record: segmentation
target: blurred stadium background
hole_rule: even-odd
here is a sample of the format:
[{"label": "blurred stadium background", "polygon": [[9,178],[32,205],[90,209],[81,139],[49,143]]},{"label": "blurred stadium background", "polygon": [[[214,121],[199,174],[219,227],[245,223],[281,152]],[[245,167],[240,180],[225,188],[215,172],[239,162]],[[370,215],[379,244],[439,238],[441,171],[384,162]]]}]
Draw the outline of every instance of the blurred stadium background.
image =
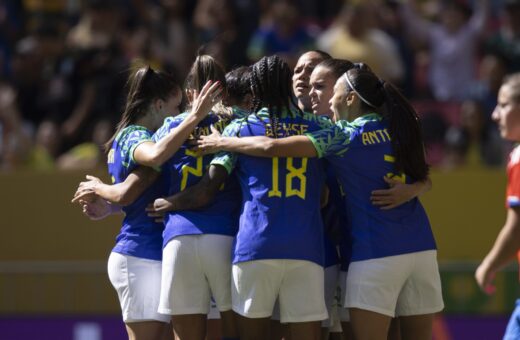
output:
[{"label": "blurred stadium background", "polygon": [[77,186],[87,173],[106,178],[101,144],[110,137],[124,100],[124,83],[129,70],[139,62],[174,72],[181,83],[200,45],[229,68],[254,62],[261,56],[278,53],[293,66],[301,52],[320,47],[335,57],[367,62],[383,77],[398,83],[421,114],[432,170],[433,190],[423,197],[438,243],[446,309],[435,323],[435,339],[500,339],[509,314],[519,293],[518,268],[513,265],[497,276],[497,292],[491,297],[480,292],[473,278],[475,267],[491,246],[505,219],[505,161],[511,145],[502,141],[490,117],[496,102],[496,92],[505,74],[520,71],[520,0],[464,1],[417,0],[413,1],[263,0],[0,0],[0,205],[2,232],[0,239],[0,339],[56,339],[93,340],[126,338],[116,297],[106,275],[106,261],[119,228],[119,216],[93,223],[82,216],[80,209],[69,202]]}]

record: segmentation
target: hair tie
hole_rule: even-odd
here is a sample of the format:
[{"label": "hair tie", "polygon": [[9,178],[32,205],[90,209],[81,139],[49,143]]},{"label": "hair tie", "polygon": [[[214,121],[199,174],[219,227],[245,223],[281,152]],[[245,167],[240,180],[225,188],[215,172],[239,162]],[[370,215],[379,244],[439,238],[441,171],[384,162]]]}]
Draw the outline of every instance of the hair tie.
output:
[{"label": "hair tie", "polygon": [[344,77],[346,81],[349,86],[358,96],[361,100],[371,107],[376,108],[378,107],[376,106],[362,96],[354,87],[350,81],[346,72],[344,74]]}]

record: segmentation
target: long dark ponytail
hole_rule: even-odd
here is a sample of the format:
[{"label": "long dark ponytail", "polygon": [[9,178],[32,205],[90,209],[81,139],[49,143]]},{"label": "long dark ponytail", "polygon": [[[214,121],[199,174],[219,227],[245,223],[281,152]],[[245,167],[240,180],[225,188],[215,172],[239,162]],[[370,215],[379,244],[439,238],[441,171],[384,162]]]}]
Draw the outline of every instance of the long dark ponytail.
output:
[{"label": "long dark ponytail", "polygon": [[395,86],[390,83],[381,80],[367,67],[362,65],[348,71],[344,75],[346,84],[348,88],[356,92],[361,101],[361,110],[365,112],[382,109],[381,113],[388,121],[394,156],[396,161],[395,164],[396,170],[404,173],[415,180],[424,180],[428,177],[429,169],[425,159],[425,151],[423,142],[422,131],[418,115],[415,110],[409,102],[400,92]]},{"label": "long dark ponytail", "polygon": [[113,142],[119,133],[125,128],[133,124],[141,117],[146,114],[151,104],[158,99],[166,100],[180,90],[179,86],[172,75],[161,71],[155,71],[149,66],[139,68],[133,75],[132,73],[127,82],[128,92],[124,111],[120,121],[117,125],[115,133],[105,145],[105,150],[109,152]]}]

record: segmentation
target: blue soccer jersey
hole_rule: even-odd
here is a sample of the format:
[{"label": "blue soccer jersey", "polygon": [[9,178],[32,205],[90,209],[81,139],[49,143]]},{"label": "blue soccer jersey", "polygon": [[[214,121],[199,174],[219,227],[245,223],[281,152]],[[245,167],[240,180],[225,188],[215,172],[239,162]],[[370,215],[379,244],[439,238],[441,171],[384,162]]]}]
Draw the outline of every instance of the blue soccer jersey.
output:
[{"label": "blue soccer jersey", "polygon": [[[242,192],[243,204],[240,220],[240,225],[234,248],[234,263],[260,259],[297,259],[311,261],[323,266],[323,230],[320,209],[320,197],[324,177],[320,161],[316,159],[298,158],[262,158],[224,152],[216,156],[212,163],[224,166],[230,173],[235,168]],[[223,136],[261,136],[276,137],[282,137],[302,134],[331,126],[330,121],[310,114],[284,111],[278,120],[271,122],[267,109],[263,109],[247,117],[233,121],[224,131]]]},{"label": "blue soccer jersey", "polygon": [[382,210],[370,202],[371,191],[385,187],[384,176],[390,176],[400,179],[404,182],[410,182],[410,178],[403,174],[395,174],[394,161],[392,154],[391,136],[388,131],[387,121],[376,114],[368,114],[357,119],[351,123],[341,121],[331,128],[307,134],[314,145],[320,157],[326,157],[335,169],[341,184],[346,193],[346,204],[349,223],[352,229],[352,261],[357,261],[435,249],[435,242],[427,216],[421,204],[417,198],[390,210]]},{"label": "blue soccer jersey", "polygon": [[345,212],[345,195],[338,181],[333,168],[325,160],[323,163],[325,168],[326,178],[326,183],[329,193],[326,206],[321,209],[324,227],[324,240],[325,252],[324,267],[327,267],[338,264],[343,257],[338,256],[338,251],[337,246],[343,243],[344,235],[347,228],[347,220]]},{"label": "blue soccer jersey", "polygon": [[[162,197],[167,193],[166,188],[165,178],[163,174],[147,189],[143,193],[135,202],[123,208],[125,215],[122,228],[120,233],[116,239],[116,245],[112,251],[141,258],[157,260],[161,260],[162,256],[162,240],[163,224],[155,222],[154,219],[149,217],[145,211],[146,206],[158,197]],[[143,142],[151,141],[152,137],[152,133],[144,127],[132,125],[122,130],[116,137],[108,154],[108,170],[114,184],[123,182],[126,178],[138,165],[133,158],[133,153],[136,147]]]},{"label": "blue soccer jersey", "polygon": [[[171,212],[167,214],[163,238],[163,247],[175,237],[183,235],[210,234],[216,234],[234,236],[238,228],[238,218],[240,210],[240,190],[235,176],[229,176],[223,187],[216,196],[214,202],[202,209]],[[169,175],[169,195],[173,195],[197,183],[204,174],[212,159],[213,155],[199,156],[190,150],[190,146],[185,143],[172,158],[164,164],[163,171]],[[221,132],[234,116],[220,117],[211,112],[204,120],[199,123],[190,137],[191,140],[201,135],[211,135],[211,124]],[[167,117],[153,137],[155,141],[161,139],[174,129],[189,115],[185,113],[174,117]]]}]

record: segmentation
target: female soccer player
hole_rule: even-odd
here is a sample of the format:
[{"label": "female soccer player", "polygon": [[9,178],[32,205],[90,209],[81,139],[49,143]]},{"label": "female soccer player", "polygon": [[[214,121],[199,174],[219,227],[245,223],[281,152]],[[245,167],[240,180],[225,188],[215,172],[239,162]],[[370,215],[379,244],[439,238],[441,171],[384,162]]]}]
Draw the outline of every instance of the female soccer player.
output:
[{"label": "female soccer player", "polygon": [[[164,181],[158,179],[144,192],[132,191],[132,198],[127,201],[116,195],[114,190],[94,179],[90,185],[84,185],[84,190],[79,190],[76,200],[87,199],[83,194],[93,192],[105,199],[118,203],[129,203],[121,209],[126,213],[122,228],[108,261],[108,271],[110,280],[118,294],[128,334],[130,339],[159,339],[171,337],[167,325],[169,317],[158,313],[161,267],[161,250],[163,225],[155,222],[144,211],[147,203],[164,194]],[[211,103],[218,94],[218,84],[206,84],[199,97],[188,119],[177,131],[158,143],[151,143],[152,132],[158,128],[166,115],[178,113],[181,97],[180,88],[169,75],[146,67],[138,70],[129,81],[129,90],[124,113],[115,133],[106,146],[111,149],[108,154],[108,162],[109,172],[114,183],[122,183],[138,165],[158,166],[172,155],[187,137],[194,126],[207,115],[211,107]]]},{"label": "female soccer player", "polygon": [[[213,297],[220,312],[224,338],[228,339],[235,338],[234,317],[231,307],[231,246],[238,227],[238,218],[240,210],[240,192],[235,178],[229,178],[217,194],[217,199],[210,205],[203,209],[167,213],[165,220],[165,229],[163,235],[163,258],[161,292],[159,307],[159,312],[171,315],[175,333],[182,340],[195,340],[204,339],[206,332],[206,320],[210,304],[210,298]],[[208,156],[198,156],[189,149],[189,145],[185,144],[165,165],[163,169],[169,176],[169,195],[179,192],[199,181],[212,158]],[[199,90],[204,83],[210,79],[225,83],[225,74],[222,67],[210,55],[197,56],[185,83],[188,93],[188,101],[192,100],[191,92]],[[211,125],[221,130],[234,118],[232,111],[224,108],[221,104],[217,104],[206,118],[198,124],[192,135],[192,139],[211,133]],[[173,117],[168,117],[153,137],[159,142],[180,127],[189,117],[188,113]]]},{"label": "female soccer player", "polygon": [[[475,276],[478,284],[486,293],[490,294],[494,292],[495,288],[492,284],[496,272],[517,256],[520,262],[520,158],[520,148],[518,145],[511,153],[507,168],[508,178],[506,206],[508,210],[506,221],[493,246],[476,271]],[[499,91],[498,98],[498,103],[492,115],[493,120],[497,123],[503,138],[515,142],[520,142],[520,72],[506,78]],[[503,340],[511,340],[520,338],[520,325],[519,321],[520,311],[520,300],[517,300],[516,305],[505,332]]]},{"label": "female soccer player", "polygon": [[410,105],[391,84],[381,81],[369,70],[363,67],[350,70],[338,79],[334,87],[334,95],[330,102],[337,122],[334,127],[300,136],[275,139],[260,137],[243,138],[215,137],[202,138],[199,142],[200,149],[226,150],[255,156],[284,157],[308,157],[325,156],[334,167],[347,196],[346,205],[352,231],[353,244],[351,262],[347,276],[346,306],[349,310],[355,339],[386,339],[391,318],[395,316],[401,316],[401,331],[403,339],[430,339],[433,314],[443,309],[439,274],[436,258],[436,246],[426,214],[418,200],[414,199],[391,210],[381,210],[370,203],[371,191],[384,185],[384,176],[411,182],[426,180],[428,173],[417,115]]},{"label": "female soccer player", "polygon": [[[227,155],[211,162],[221,164],[230,172],[235,165],[242,190],[243,205],[238,234],[235,242],[232,287],[233,310],[239,314],[239,330],[241,340],[269,338],[270,318],[276,298],[280,301],[281,321],[290,324],[291,336],[295,339],[319,339],[319,321],[327,318],[323,297],[323,270],[321,266],[323,253],[322,231],[319,205],[322,177],[319,162],[305,159],[267,159]],[[290,82],[291,72],[286,63],[277,57],[263,58],[252,67],[251,82],[254,111],[248,117],[236,120],[224,130],[227,135],[263,135],[279,137],[302,133],[307,130],[316,130],[328,125],[324,119],[301,112],[292,101]],[[213,165],[201,182],[219,172],[222,167]],[[174,210],[181,210],[188,205],[184,199],[178,199]],[[206,201],[207,191],[202,190],[203,195],[192,195],[202,202]],[[180,193],[177,197],[186,197]]]},{"label": "female soccer player", "polygon": [[311,103],[309,95],[309,92],[311,88],[309,82],[311,74],[316,66],[323,61],[332,58],[328,53],[318,50],[311,50],[301,55],[298,60],[293,72],[292,79],[292,87],[294,95],[296,98],[298,107],[303,111],[311,112]]},{"label": "female soccer player", "polygon": [[[310,76],[310,102],[314,114],[327,116],[332,119],[333,115],[329,102],[333,96],[335,82],[346,72],[356,66],[350,62],[338,59],[326,59],[315,67]],[[330,216],[329,208],[339,220],[325,220],[324,225],[337,223],[344,228],[340,244],[341,269],[339,282],[341,294],[340,300],[343,304],[345,299],[347,270],[350,262],[351,248],[350,233],[347,226],[347,218],[344,207],[344,190],[338,184],[337,179],[332,166],[327,166],[327,185],[330,191],[328,204],[324,212],[324,216]],[[385,177],[385,182],[389,184],[392,188],[374,190],[371,197],[372,203],[384,209],[390,209],[400,205],[418,196],[431,188],[431,180],[419,181],[412,184],[406,184],[394,179]],[[348,312],[345,308],[340,308],[340,319],[342,323],[342,328],[347,338],[352,338]],[[399,339],[398,323],[393,319],[389,336],[393,339]],[[327,289],[326,291],[326,302],[327,300]]]},{"label": "female soccer player", "polygon": [[[231,339],[236,335],[233,314],[231,310],[230,275],[230,250],[232,238],[238,225],[239,199],[238,185],[231,179],[224,185],[225,189],[219,192],[217,202],[203,210],[195,211],[188,211],[178,214],[168,214],[163,235],[163,266],[159,312],[171,315],[175,332],[179,339],[203,339],[206,331],[206,318],[212,293],[221,314],[224,338]],[[197,181],[211,158],[197,157],[184,144],[175,155],[162,167],[168,181],[170,194],[180,191]],[[208,79],[218,80],[221,84],[225,83],[223,68],[211,56],[203,55],[197,57],[187,78],[186,85],[188,101],[193,102],[194,96]],[[210,133],[210,125],[214,125],[222,129],[234,116],[219,103],[214,102],[213,113],[197,125],[191,137]],[[190,116],[186,113],[173,117],[169,117],[165,119],[162,127],[154,134],[153,139],[161,143],[163,138],[167,139],[190,120]],[[125,185],[124,190],[132,190],[147,185],[147,180],[138,179],[130,183],[120,183]],[[118,192],[123,189],[102,185]],[[239,110],[234,110],[234,115],[240,114]]]}]

